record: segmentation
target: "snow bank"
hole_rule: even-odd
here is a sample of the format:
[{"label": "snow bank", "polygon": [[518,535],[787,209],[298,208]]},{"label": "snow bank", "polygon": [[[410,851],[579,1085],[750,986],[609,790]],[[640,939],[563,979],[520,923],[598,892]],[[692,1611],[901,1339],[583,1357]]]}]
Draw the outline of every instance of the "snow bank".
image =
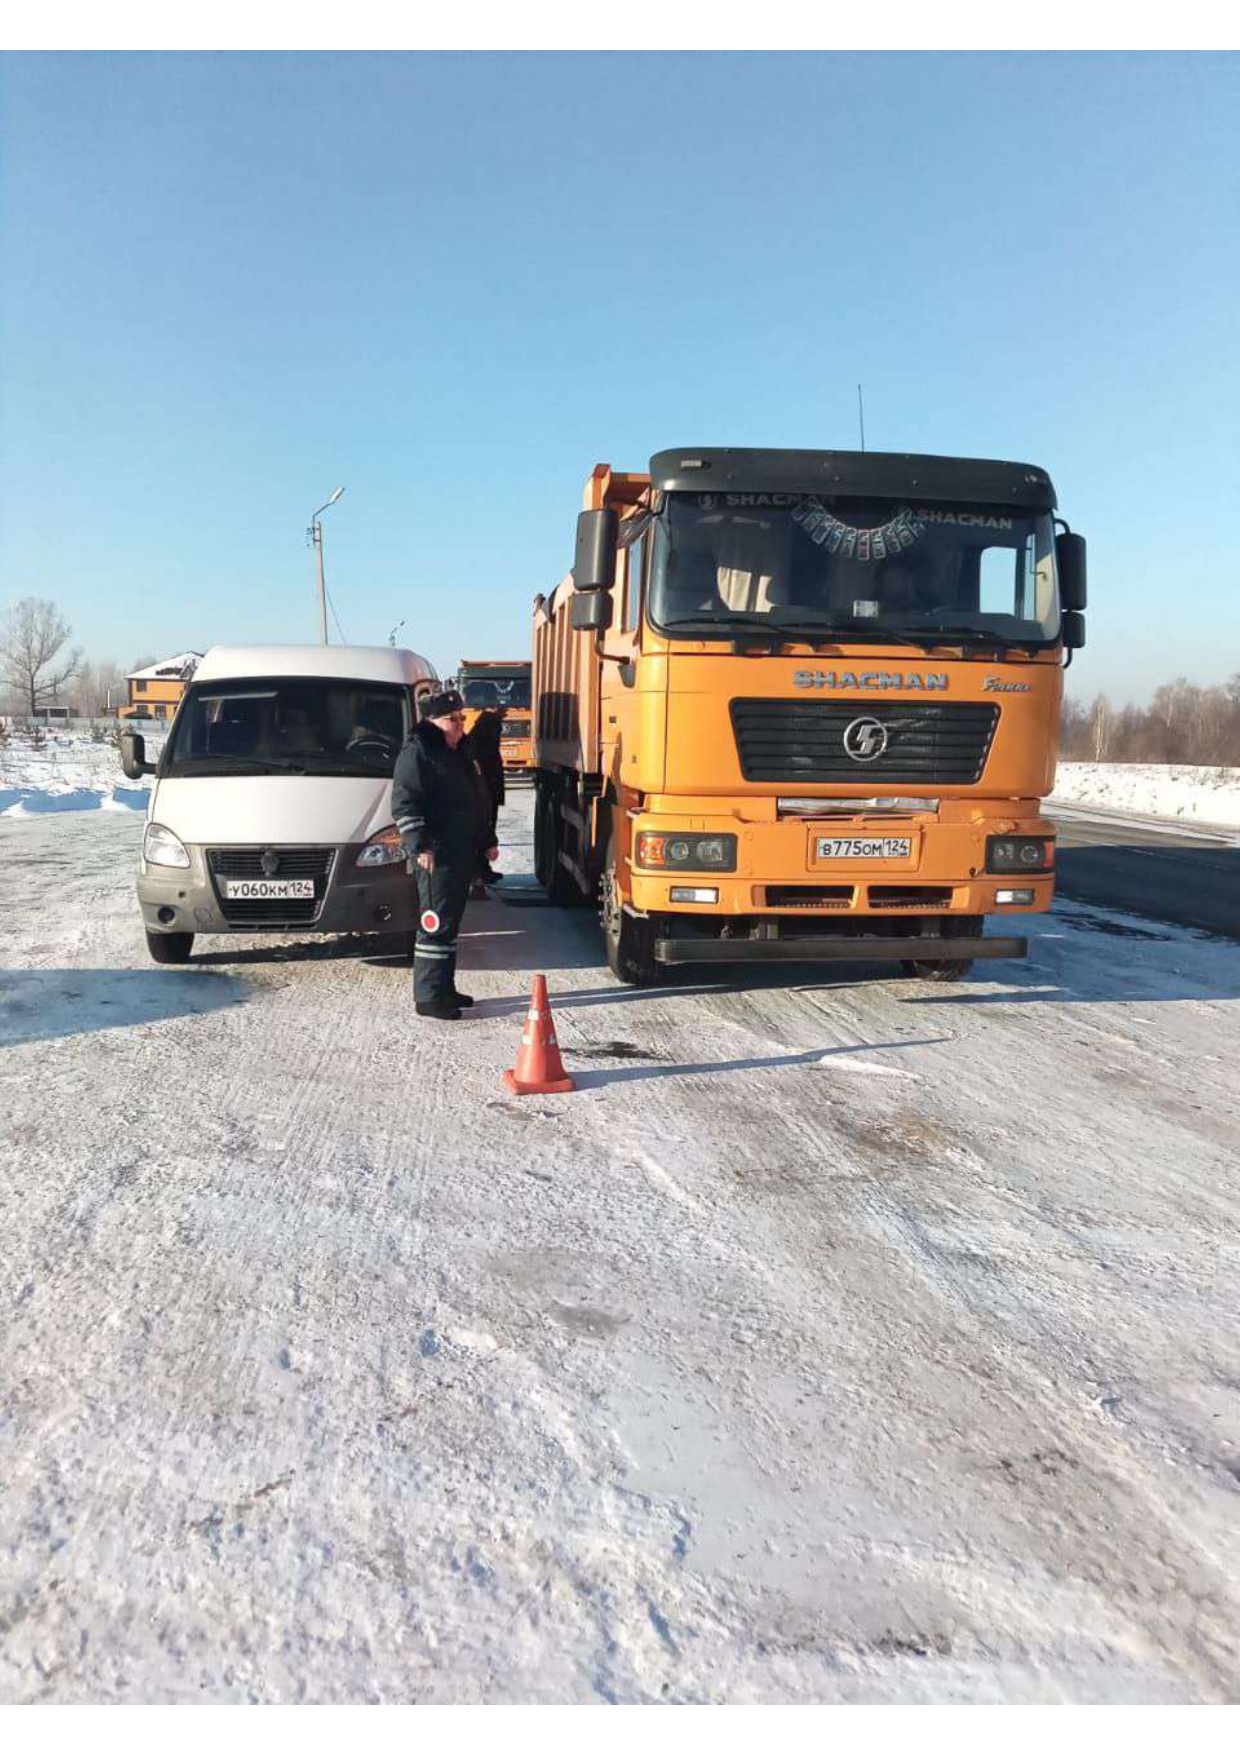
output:
[{"label": "snow bank", "polygon": [[1059,763],[1053,798],[1057,801],[1079,803],[1168,818],[1178,818],[1215,825],[1240,826],[1240,769],[1181,765],[1108,763]]},{"label": "snow bank", "polygon": [[[110,741],[96,741],[86,732],[50,730],[38,741],[28,733],[14,730],[0,744],[0,816],[21,817],[52,812],[92,810],[146,810],[149,797],[149,780],[129,781],[123,778],[118,750]],[[164,734],[145,734],[148,760],[157,756],[163,745]]]}]

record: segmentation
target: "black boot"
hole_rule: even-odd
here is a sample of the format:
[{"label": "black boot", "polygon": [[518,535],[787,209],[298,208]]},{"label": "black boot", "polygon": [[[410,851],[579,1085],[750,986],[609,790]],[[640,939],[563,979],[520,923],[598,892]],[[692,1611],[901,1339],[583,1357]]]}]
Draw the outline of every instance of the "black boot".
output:
[{"label": "black boot", "polygon": [[475,1002],[474,997],[455,990],[451,997],[451,1003],[455,1004],[457,1007],[464,1008],[472,1007]]},{"label": "black boot", "polygon": [[415,1009],[418,1016],[447,1021],[458,1021],[462,1015],[460,1009],[454,998],[440,1001],[416,1002]]}]

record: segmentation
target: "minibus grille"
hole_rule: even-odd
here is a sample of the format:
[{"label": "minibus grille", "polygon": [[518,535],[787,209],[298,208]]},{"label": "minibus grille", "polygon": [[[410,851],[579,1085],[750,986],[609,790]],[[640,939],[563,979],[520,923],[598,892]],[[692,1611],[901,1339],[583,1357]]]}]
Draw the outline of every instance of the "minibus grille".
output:
[{"label": "minibus grille", "polygon": [[[272,847],[235,849],[209,849],[207,857],[212,878],[241,878],[312,879],[315,897],[304,899],[279,898],[260,900],[226,898],[216,880],[215,887],[221,913],[228,924],[265,926],[281,924],[298,925],[313,923],[320,913],[329,883],[335,849],[319,847]],[[274,854],[278,859],[278,869],[273,873],[265,872],[261,863],[265,854]]]},{"label": "minibus grille", "polygon": [[[804,701],[765,698],[732,700],[731,713],[742,775],[746,781],[782,784],[860,782],[967,785],[981,778],[1000,713],[996,703],[899,701],[881,703]],[[877,747],[879,752],[864,760],[849,752],[844,735],[859,722],[869,722],[850,734],[851,747],[865,756]]]}]

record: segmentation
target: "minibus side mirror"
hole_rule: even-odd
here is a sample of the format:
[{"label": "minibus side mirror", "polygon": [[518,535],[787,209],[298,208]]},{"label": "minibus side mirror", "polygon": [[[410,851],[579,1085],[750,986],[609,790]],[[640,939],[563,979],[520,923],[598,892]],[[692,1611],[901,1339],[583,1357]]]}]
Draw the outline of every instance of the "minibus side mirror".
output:
[{"label": "minibus side mirror", "polygon": [[1063,532],[1056,537],[1056,564],[1058,576],[1061,607],[1066,611],[1083,611],[1087,605],[1086,560],[1086,543],[1083,537],[1075,533]]},{"label": "minibus side mirror", "polygon": [[571,600],[571,627],[578,632],[601,632],[610,628],[613,611],[613,601],[609,591],[594,589],[585,591],[576,591]]},{"label": "minibus side mirror", "polygon": [[1086,627],[1084,615],[1077,611],[1067,611],[1062,614],[1061,627],[1061,638],[1064,649],[1070,651],[1080,650],[1086,646]]},{"label": "minibus side mirror", "polygon": [[618,515],[614,509],[604,508],[599,510],[584,511],[578,515],[573,577],[577,590],[583,592],[609,591],[614,582],[618,525]]},{"label": "minibus side mirror", "polygon": [[141,733],[126,731],[121,734],[120,743],[121,763],[124,774],[131,779],[137,779],[155,772],[155,764],[147,762],[145,758],[145,741]]}]

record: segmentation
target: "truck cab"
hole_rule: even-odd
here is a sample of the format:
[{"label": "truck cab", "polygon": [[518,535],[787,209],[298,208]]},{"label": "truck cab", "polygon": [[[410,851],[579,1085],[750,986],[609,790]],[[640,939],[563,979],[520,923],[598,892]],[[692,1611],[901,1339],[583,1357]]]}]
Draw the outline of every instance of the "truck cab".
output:
[{"label": "truck cab", "polygon": [[483,661],[461,659],[456,680],[465,704],[467,732],[471,731],[483,711],[499,712],[502,716],[500,754],[506,778],[527,778],[532,770],[531,727],[531,664],[529,660]]},{"label": "truck cab", "polygon": [[157,763],[148,763],[140,734],[122,736],[122,763],[127,776],[154,775],[136,887],[149,951],[156,963],[185,962],[198,934],[273,933],[412,933],[418,905],[391,810],[391,781],[397,754],[416,720],[417,701],[438,684],[430,663],[411,651],[382,647],[274,646],[213,647],[196,667]]},{"label": "truck cab", "polygon": [[[536,853],[540,876],[558,897],[600,895],[610,964],[623,979],[646,983],[673,964],[856,959],[896,961],[929,978],[959,977],[974,959],[1025,954],[1010,919],[1051,905],[1055,833],[1040,804],[1053,785],[1065,655],[1084,642],[1085,544],[1055,517],[1055,492],[1045,470],[1020,463],[897,454],[687,448],[656,453],[646,473],[622,474],[600,465],[587,483],[572,575],[535,606]],[[986,915],[1003,917],[1001,933],[985,934]]]}]

